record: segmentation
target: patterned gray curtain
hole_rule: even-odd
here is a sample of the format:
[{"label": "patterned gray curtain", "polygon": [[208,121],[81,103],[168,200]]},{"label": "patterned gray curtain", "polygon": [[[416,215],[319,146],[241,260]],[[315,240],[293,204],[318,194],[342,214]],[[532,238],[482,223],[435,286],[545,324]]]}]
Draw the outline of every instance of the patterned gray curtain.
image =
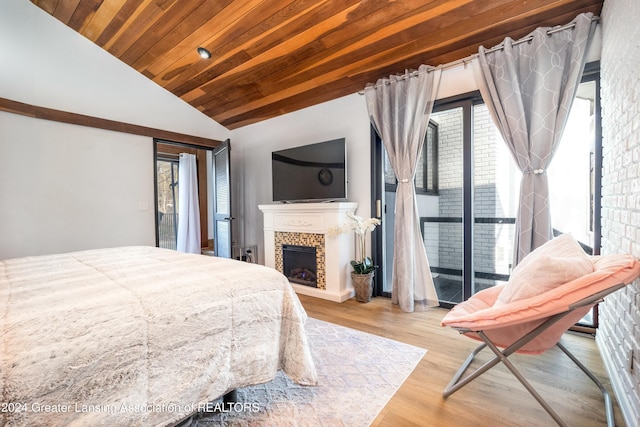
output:
[{"label": "patterned gray curtain", "polygon": [[398,304],[404,312],[422,311],[432,306],[439,306],[438,298],[433,282],[420,228],[414,181],[417,163],[420,157],[436,93],[440,82],[441,70],[422,65],[415,75],[408,73],[379,80],[375,85],[368,85],[364,90],[370,117],[383,142],[398,181],[395,210],[394,253],[392,276],[392,303]]},{"label": "patterned gray curtain", "polygon": [[484,47],[480,46],[478,61],[474,65],[475,76],[482,95],[492,116],[522,173],[519,205],[517,215],[514,248],[514,266],[530,252],[552,238],[552,230],[549,206],[549,191],[546,171],[557,148],[578,86],[584,69],[586,55],[596,24],[591,13],[578,15],[572,22],[573,27],[553,32],[552,28],[538,28],[528,36],[532,40],[516,42],[507,37],[502,44],[503,48],[488,52]]}]

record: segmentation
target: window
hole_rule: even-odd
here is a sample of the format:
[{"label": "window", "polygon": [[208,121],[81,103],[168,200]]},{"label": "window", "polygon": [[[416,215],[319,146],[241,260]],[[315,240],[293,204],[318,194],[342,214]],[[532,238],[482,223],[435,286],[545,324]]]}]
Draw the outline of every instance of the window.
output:
[{"label": "window", "polygon": [[599,254],[600,247],[599,233],[593,231],[600,228],[595,221],[601,216],[594,210],[598,207],[595,202],[599,197],[599,176],[601,152],[598,95],[598,73],[585,73],[576,93],[561,140],[548,169],[550,206],[553,231],[555,235],[570,232],[582,245],[588,254]]},{"label": "window", "polygon": [[[430,120],[427,130],[421,156],[416,167],[416,172],[414,180],[415,186],[415,190],[417,194],[427,194],[438,195],[438,124]],[[385,149],[384,155],[385,167],[385,187],[386,191],[396,191],[397,181]]]},{"label": "window", "polygon": [[[599,255],[601,242],[601,185],[602,151],[601,133],[599,63],[587,64],[573,103],[561,141],[548,169],[551,218],[554,235],[570,232],[579,242],[588,254]],[[573,328],[581,331],[593,333],[598,324],[597,305]]]}]

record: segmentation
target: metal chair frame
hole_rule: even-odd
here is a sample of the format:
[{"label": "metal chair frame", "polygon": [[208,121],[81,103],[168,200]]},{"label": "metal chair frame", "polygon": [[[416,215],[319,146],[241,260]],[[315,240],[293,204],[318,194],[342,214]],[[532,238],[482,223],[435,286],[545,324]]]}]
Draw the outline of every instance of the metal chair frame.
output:
[{"label": "metal chair frame", "polygon": [[[575,309],[594,305],[602,301],[605,296],[622,288],[626,285],[622,283],[578,301],[570,306],[568,310],[549,317],[544,322],[509,346],[501,350],[492,342],[482,330],[477,331],[467,328],[454,328],[462,334],[474,332],[485,342],[472,351],[445,389],[442,396],[446,398],[460,389],[496,365],[502,362],[556,422],[559,426],[568,426],[553,409],[531,385],[507,358],[541,334],[558,321],[573,312]],[[608,427],[615,427],[612,403],[609,393],[604,386],[593,373],[586,368],[565,346],[557,341],[556,346],[562,351],[597,385],[603,396]],[[468,375],[463,378],[462,377],[478,354],[487,347],[494,353],[495,357],[489,360]]]}]

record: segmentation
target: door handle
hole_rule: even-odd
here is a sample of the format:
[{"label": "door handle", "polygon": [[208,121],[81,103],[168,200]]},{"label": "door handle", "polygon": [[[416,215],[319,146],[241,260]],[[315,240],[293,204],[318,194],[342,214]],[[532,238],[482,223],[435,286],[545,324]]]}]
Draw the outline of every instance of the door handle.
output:
[{"label": "door handle", "polygon": [[234,217],[228,217],[224,218],[224,220],[229,220],[227,221],[233,220],[236,218]]}]

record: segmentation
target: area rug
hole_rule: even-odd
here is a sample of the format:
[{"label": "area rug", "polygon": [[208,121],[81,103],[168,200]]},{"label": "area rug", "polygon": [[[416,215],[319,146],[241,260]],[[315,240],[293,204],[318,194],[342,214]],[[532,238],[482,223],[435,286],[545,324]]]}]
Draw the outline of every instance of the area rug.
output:
[{"label": "area rug", "polygon": [[300,427],[329,426],[369,426],[426,353],[424,349],[308,317],[306,329],[319,378],[318,385],[313,387],[297,385],[280,372],[274,380],[268,383],[238,390],[238,404],[224,406],[219,400],[217,406],[220,412],[202,414],[194,418],[191,425],[199,427],[238,426],[283,426]]}]

